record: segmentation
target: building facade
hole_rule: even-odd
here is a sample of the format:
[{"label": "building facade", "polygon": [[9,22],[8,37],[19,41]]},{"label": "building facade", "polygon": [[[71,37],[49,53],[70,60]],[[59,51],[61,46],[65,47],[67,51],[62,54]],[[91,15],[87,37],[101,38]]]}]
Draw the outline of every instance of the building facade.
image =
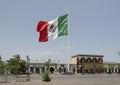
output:
[{"label": "building facade", "polygon": [[[32,73],[44,73],[45,69],[45,68],[44,64],[46,63],[29,63],[29,72]],[[51,63],[50,68],[50,72],[53,73],[62,73],[66,72],[67,64]]]},{"label": "building facade", "polygon": [[[108,62],[103,61],[103,57],[104,57],[103,55],[99,55],[87,54],[78,54],[80,55],[75,55],[71,57],[72,58],[68,60],[70,61],[66,64],[56,63],[51,63],[50,70],[51,73],[63,73],[68,71],[68,67],[69,69],[69,71],[75,73],[120,73],[120,63]],[[29,72],[32,73],[44,73],[45,70],[44,63],[29,63]]]},{"label": "building facade", "polygon": [[99,55],[87,54],[78,54],[80,55],[76,55],[72,56],[70,60],[69,59],[70,70],[74,70],[73,71],[75,70],[76,73],[120,73],[120,63],[107,62],[103,61],[103,57],[105,57],[103,55]]},{"label": "building facade", "polygon": [[84,54],[80,54],[78,55],[72,56],[70,62],[69,63],[71,67],[69,68],[75,69],[77,73],[95,73],[93,72],[97,73],[95,72],[101,72],[102,70],[102,68],[100,69],[97,68],[98,64],[99,65],[102,67],[103,65],[103,55],[96,55]]}]

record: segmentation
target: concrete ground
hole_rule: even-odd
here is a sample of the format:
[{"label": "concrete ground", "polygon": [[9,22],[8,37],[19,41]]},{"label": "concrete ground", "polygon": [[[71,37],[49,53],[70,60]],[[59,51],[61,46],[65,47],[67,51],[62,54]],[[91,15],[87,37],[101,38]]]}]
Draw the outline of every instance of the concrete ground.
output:
[{"label": "concrete ground", "polygon": [[28,82],[16,82],[15,77],[13,76],[9,76],[8,81],[8,83],[0,83],[0,85],[120,85],[120,75],[114,74],[99,74],[101,75],[97,74],[93,75],[94,74],[90,75],[83,75],[79,74],[71,75],[53,75],[49,76],[53,79],[52,80],[51,82],[44,82],[41,80],[41,76],[37,74],[33,74],[35,75],[31,75],[31,80]]}]

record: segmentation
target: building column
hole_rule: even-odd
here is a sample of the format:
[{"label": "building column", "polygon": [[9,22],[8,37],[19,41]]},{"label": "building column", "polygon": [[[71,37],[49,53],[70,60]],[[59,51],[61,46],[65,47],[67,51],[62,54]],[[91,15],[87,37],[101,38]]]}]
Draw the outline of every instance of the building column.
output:
[{"label": "building column", "polygon": [[107,72],[108,74],[109,70],[107,67]]},{"label": "building column", "polygon": [[118,74],[119,70],[117,67],[117,72]]},{"label": "building column", "polygon": [[42,70],[40,66],[39,70],[41,74],[42,72]]},{"label": "building column", "polygon": [[33,73],[36,73],[36,69],[37,68],[33,67]]},{"label": "building column", "polygon": [[116,71],[115,67],[114,69],[114,72],[113,73],[117,72]]}]

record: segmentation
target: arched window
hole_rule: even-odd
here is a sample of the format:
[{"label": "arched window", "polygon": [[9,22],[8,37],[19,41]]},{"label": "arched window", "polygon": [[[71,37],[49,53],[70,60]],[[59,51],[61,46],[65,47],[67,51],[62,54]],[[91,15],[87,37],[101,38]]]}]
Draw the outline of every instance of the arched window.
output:
[{"label": "arched window", "polygon": [[91,58],[87,58],[86,63],[91,63]]},{"label": "arched window", "polygon": [[92,61],[93,63],[97,63],[97,59],[95,58],[93,58]]},{"label": "arched window", "polygon": [[103,63],[103,59],[101,58],[99,58],[98,61],[98,63]]},{"label": "arched window", "polygon": [[84,57],[83,56],[80,60],[80,63],[86,63],[86,61]]},{"label": "arched window", "polygon": [[79,58],[77,58],[77,64],[79,64]]}]

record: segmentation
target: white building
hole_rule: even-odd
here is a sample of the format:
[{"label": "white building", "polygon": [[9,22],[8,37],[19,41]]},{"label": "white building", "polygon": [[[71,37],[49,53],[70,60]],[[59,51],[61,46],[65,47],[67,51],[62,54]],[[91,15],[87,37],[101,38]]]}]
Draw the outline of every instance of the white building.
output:
[{"label": "white building", "polygon": [[[103,57],[105,56],[101,55],[87,54],[77,54],[79,55],[75,55],[71,57],[71,60],[70,58],[68,64],[55,63],[51,63],[50,69],[51,73],[63,73],[67,71],[68,66],[69,64],[69,70],[74,73],[120,73],[120,63],[111,62],[107,62],[103,61]],[[40,63],[36,62],[38,63],[29,63],[29,72],[32,73],[43,73],[45,70],[44,63]]]}]

